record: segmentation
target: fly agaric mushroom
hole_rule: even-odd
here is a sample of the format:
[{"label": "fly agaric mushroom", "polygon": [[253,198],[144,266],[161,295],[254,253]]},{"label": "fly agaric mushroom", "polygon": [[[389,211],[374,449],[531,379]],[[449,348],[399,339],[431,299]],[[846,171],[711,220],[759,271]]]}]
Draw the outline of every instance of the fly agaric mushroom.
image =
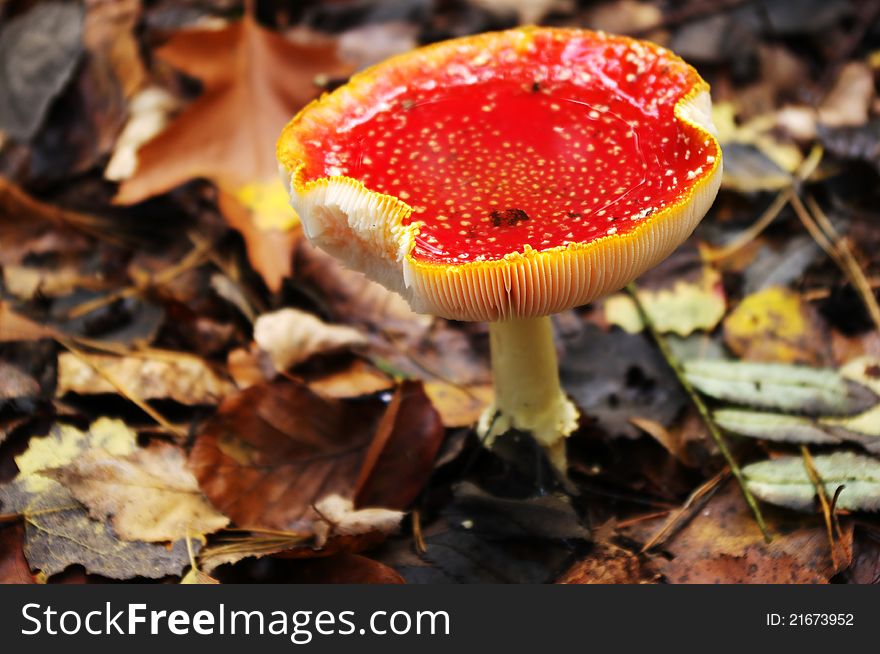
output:
[{"label": "fly agaric mushroom", "polygon": [[489,439],[511,428],[532,432],[558,467],[564,466],[564,440],[577,426],[578,412],[560,387],[550,315],[585,303],[617,290],[665,258],[690,235],[713,201],[721,180],[721,153],[711,121],[708,87],[695,70],[669,51],[647,42],[590,31],[528,27],[446,41],[391,58],[351,78],[347,84],[306,106],[283,130],[277,151],[280,167],[307,237],[316,245],[404,297],[415,311],[457,320],[489,321],[495,400],[480,424]]}]

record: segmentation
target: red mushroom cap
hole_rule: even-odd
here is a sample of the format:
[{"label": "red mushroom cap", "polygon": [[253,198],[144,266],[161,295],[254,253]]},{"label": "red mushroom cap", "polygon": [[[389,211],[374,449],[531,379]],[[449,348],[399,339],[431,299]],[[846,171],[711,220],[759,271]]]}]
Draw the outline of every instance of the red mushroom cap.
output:
[{"label": "red mushroom cap", "polygon": [[547,28],[522,28],[447,41],[395,57],[354,76],[348,84],[306,106],[286,127],[278,143],[278,159],[308,237],[319,246],[404,296],[417,311],[462,320],[495,320],[546,315],[585,303],[618,289],[661,260],[690,235],[715,198],[721,178],[721,149],[713,134],[708,87],[695,70],[669,51],[647,42],[589,31]]}]

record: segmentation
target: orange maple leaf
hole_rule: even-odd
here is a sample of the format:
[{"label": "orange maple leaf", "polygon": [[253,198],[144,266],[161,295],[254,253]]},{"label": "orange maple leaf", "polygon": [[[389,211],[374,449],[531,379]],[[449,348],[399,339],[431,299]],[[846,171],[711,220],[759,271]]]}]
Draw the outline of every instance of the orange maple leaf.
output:
[{"label": "orange maple leaf", "polygon": [[135,203],[196,178],[210,178],[221,190],[221,209],[232,226],[244,234],[251,262],[273,289],[277,289],[282,278],[290,273],[290,259],[294,238],[295,213],[282,200],[287,197],[278,179],[274,145],[285,122],[320,91],[314,81],[318,75],[347,76],[353,68],[337,58],[335,44],[303,45],[290,42],[279,35],[258,25],[254,19],[246,15],[241,21],[219,30],[196,29],[180,31],[155,52],[159,59],[203,82],[203,93],[162,132],[138,150],[138,165],[134,176],[122,183],[114,201],[121,204]]}]

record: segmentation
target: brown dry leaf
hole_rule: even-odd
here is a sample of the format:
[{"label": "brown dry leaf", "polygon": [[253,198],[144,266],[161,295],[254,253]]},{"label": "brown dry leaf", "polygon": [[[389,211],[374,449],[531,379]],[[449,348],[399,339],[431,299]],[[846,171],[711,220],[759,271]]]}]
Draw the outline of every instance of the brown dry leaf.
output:
[{"label": "brown dry leaf", "polygon": [[492,384],[478,384],[463,386],[455,385],[442,381],[427,381],[425,385],[425,392],[441,416],[444,425],[449,428],[466,427],[475,424],[494,398],[494,392]]},{"label": "brown dry leaf", "polygon": [[[220,377],[201,359],[189,355],[167,359],[136,357],[118,357],[110,355],[89,355],[89,360],[100,368],[103,372],[126,388],[137,389],[139,399],[172,399],[183,404],[215,404],[234,390],[233,385]],[[90,365],[72,353],[63,352],[58,355],[58,378],[56,394],[60,397],[69,392],[88,394],[117,393],[118,389]]]},{"label": "brown dry leaf", "polygon": [[874,79],[874,73],[868,64],[863,62],[854,61],[846,64],[841,71],[833,87],[824,98],[818,109],[819,118],[822,123],[829,127],[856,127],[861,126],[868,122],[871,105],[875,96]]},{"label": "brown dry leaf", "polygon": [[29,341],[53,338],[54,332],[51,328],[45,327],[17,313],[11,309],[8,303],[0,301],[0,342]]},{"label": "brown dry leaf", "polygon": [[646,575],[638,556],[627,550],[620,548],[614,548],[600,547],[585,558],[574,563],[555,583],[562,584],[624,584],[645,583]]},{"label": "brown dry leaf", "polygon": [[350,327],[328,324],[309,313],[292,308],[286,308],[275,312],[261,315],[254,324],[254,340],[261,350],[266,353],[277,371],[282,372],[306,360],[314,355],[365,344],[367,339],[358,331]]},{"label": "brown dry leaf", "polygon": [[31,584],[35,583],[23,551],[24,535],[24,527],[20,524],[13,524],[0,528],[0,584]]},{"label": "brown dry leaf", "polygon": [[93,60],[98,59],[102,66],[108,67],[122,89],[125,98],[130,98],[143,87],[148,77],[147,72],[140,55],[140,47],[134,33],[141,11],[141,0],[86,0],[86,14],[84,22],[83,41]]},{"label": "brown dry leaf", "polygon": [[819,366],[832,364],[832,355],[825,327],[815,309],[794,292],[780,287],[769,287],[745,298],[724,320],[724,335],[726,344],[740,358],[755,361],[786,363],[802,363]]},{"label": "brown dry leaf", "polygon": [[[10,364],[0,359],[0,402],[10,399],[33,397],[40,395],[40,385],[38,381],[15,365]],[[0,443],[4,439],[0,435]]]},{"label": "brown dry leaf", "polygon": [[[188,461],[206,495],[220,510],[244,528],[286,530],[307,535],[316,533],[322,520],[314,505],[330,495],[352,500],[358,487],[374,506],[400,507],[410,503],[428,478],[443,432],[437,415],[416,383],[396,391],[397,400],[387,409],[379,399],[339,400],[319,396],[301,382],[283,380],[258,384],[224,400],[216,416],[201,430]],[[394,418],[381,419],[396,406]],[[368,464],[373,472],[364,476]],[[373,481],[379,473],[385,477]]]},{"label": "brown dry leaf", "polygon": [[405,583],[404,579],[393,569],[382,563],[358,554],[344,553],[331,557],[312,558],[298,563],[293,573],[295,583],[348,584],[401,584]]},{"label": "brown dry leaf", "polygon": [[202,82],[205,91],[164,131],[138,152],[139,163],[137,173],[121,185],[116,201],[127,204],[137,202],[196,178],[209,178],[221,188],[221,208],[231,223],[245,235],[251,262],[274,291],[279,287],[282,278],[290,274],[291,230],[296,224],[295,212],[288,208],[286,192],[278,178],[274,152],[280,130],[298,109],[318,94],[314,81],[318,75],[343,76],[351,72],[350,66],[337,60],[335,45],[298,45],[260,26],[248,15],[240,21],[218,30],[199,29],[180,31],[155,52],[158,58]]},{"label": "brown dry leaf", "polygon": [[296,269],[295,278],[301,283],[311,286],[326,303],[334,319],[365,328],[369,331],[382,331],[407,338],[411,342],[423,336],[433,322],[432,317],[415,313],[401,296],[370,280],[363,274],[344,267],[334,258],[303,240],[297,243],[295,254]]},{"label": "brown dry leaf", "polygon": [[[728,482],[686,526],[663,545],[664,554],[652,555],[653,562],[669,583],[827,583],[832,576],[850,564],[845,554],[852,551],[852,525],[844,525],[845,544],[837,547],[838,567],[833,566],[827,535],[820,516],[802,517],[788,513],[764,511],[774,542],[766,544],[735,482]],[[662,524],[662,520],[643,523],[639,528],[645,541]]]},{"label": "brown dry leaf", "polygon": [[227,526],[229,520],[214,509],[201,494],[196,479],[186,467],[185,453],[176,446],[160,442],[123,456],[116,456],[102,449],[91,449],[65,466],[44,474],[63,484],[75,498],[86,506],[94,520],[105,521],[109,517],[118,536],[126,540],[153,542],[171,541],[210,534]]},{"label": "brown dry leaf", "polygon": [[[342,370],[337,370],[317,376],[308,376],[307,380],[310,388],[316,392],[326,396],[341,399],[358,397],[390,389],[394,386],[394,381],[389,376],[362,359],[355,359]],[[429,384],[425,384],[425,391],[430,397]],[[442,411],[435,401],[435,406],[442,415]]]}]

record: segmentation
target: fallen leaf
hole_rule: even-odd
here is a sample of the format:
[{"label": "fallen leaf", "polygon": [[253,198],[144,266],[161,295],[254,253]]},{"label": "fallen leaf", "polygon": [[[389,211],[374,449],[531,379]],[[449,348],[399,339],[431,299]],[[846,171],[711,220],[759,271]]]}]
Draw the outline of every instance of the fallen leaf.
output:
[{"label": "fallen leaf", "polygon": [[31,567],[39,570],[48,577],[76,564],[82,564],[87,572],[120,579],[137,577],[160,578],[164,576],[181,574],[189,559],[185,541],[178,541],[172,545],[121,541],[108,525],[91,519],[86,509],[78,503],[65,487],[44,474],[49,470],[67,465],[94,448],[100,448],[119,457],[137,451],[136,434],[119,421],[102,418],[94,422],[85,433],[69,425],[55,425],[47,436],[32,438],[26,451],[15,458],[20,473],[10,482],[0,486],[0,512],[23,515],[25,523],[25,555]]},{"label": "fallen leaf", "polygon": [[[736,483],[728,482],[690,522],[662,546],[662,552],[648,554],[652,562],[669,583],[827,583],[832,576],[849,565],[848,557],[839,558],[837,568],[833,564],[826,532],[820,516],[803,517],[795,514],[780,515],[764,512],[773,541],[766,544]],[[624,531],[639,542],[646,542],[663,523],[662,519],[643,522],[633,528]],[[843,524],[844,541],[838,551],[851,552],[852,524]]]},{"label": "fallen leaf", "polygon": [[111,157],[104,171],[105,179],[118,182],[131,177],[137,169],[139,148],[160,133],[167,125],[170,119],[170,115],[177,107],[177,101],[170,93],[159,87],[150,87],[141,91],[130,100],[128,107],[129,117],[115,144]]},{"label": "fallen leaf", "polygon": [[267,354],[278,372],[282,372],[306,360],[313,355],[365,344],[367,339],[358,331],[350,327],[327,324],[311,314],[292,308],[286,308],[275,312],[261,315],[254,324],[254,339],[261,350]]},{"label": "fallen leaf", "polygon": [[208,574],[196,568],[192,568],[180,581],[180,585],[215,585],[221,583]]},{"label": "fallen leaf", "polygon": [[128,455],[115,456],[103,450],[93,448],[67,465],[43,473],[64,485],[76,499],[87,507],[92,518],[102,522],[110,518],[115,532],[120,538],[131,541],[161,542],[205,536],[225,527],[230,521],[214,509],[203,497],[194,476],[185,466],[186,458],[181,448],[165,443],[155,443],[148,447],[139,449]]},{"label": "fallen leaf", "polygon": [[[659,287],[647,287],[640,283],[638,291],[639,299],[655,327],[660,333],[674,333],[684,338],[698,330],[711,331],[719,324],[726,311],[726,299],[721,283],[721,277],[717,270],[707,267],[702,267],[696,279],[683,278],[679,275],[672,277]],[[615,294],[604,301],[606,320],[630,333],[638,333],[645,328],[633,299],[624,294]]]},{"label": "fallen leaf", "polygon": [[50,328],[39,324],[12,310],[8,303],[0,301],[0,342],[30,341],[53,338],[55,332]]},{"label": "fallen leaf", "polygon": [[[355,398],[394,388],[394,382],[392,378],[362,359],[355,359],[342,370],[335,370],[316,376],[306,376],[310,388],[321,395],[338,399]],[[442,409],[432,394],[429,382],[425,387],[425,391],[431,399],[438,411],[443,415]]]},{"label": "fallen leaf", "polygon": [[815,365],[831,362],[831,356],[826,330],[816,311],[794,292],[780,287],[770,287],[746,297],[724,320],[724,335],[726,344],[738,357],[755,361],[771,361],[783,363],[805,363]]},{"label": "fallen leaf", "polygon": [[343,553],[335,556],[309,559],[298,563],[293,573],[295,583],[322,584],[401,584],[405,583],[404,579],[393,569],[377,561],[358,554]]},{"label": "fallen leaf", "polygon": [[282,214],[279,198],[287,195],[278,177],[274,146],[283,125],[319,91],[313,82],[318,75],[345,76],[351,72],[350,66],[337,60],[335,45],[298,45],[257,24],[248,14],[242,20],[218,30],[198,29],[180,31],[154,53],[158,58],[202,82],[204,92],[162,132],[139,150],[137,173],[122,183],[116,201],[125,204],[137,202],[196,178],[209,178],[221,188],[221,208],[232,224],[246,235],[251,264],[260,272],[272,290],[278,290],[282,278],[290,274],[292,242],[289,232],[296,215],[285,206]]},{"label": "fallen leaf", "polygon": [[122,89],[123,97],[130,98],[138,92],[146,82],[148,74],[141,58],[140,47],[135,32],[141,13],[141,0],[85,0],[86,12],[83,30],[83,41],[90,53],[93,65],[96,58],[104,65],[108,67]]},{"label": "fallen leaf", "polygon": [[879,396],[867,386],[845,378],[835,370],[797,365],[743,362],[723,360],[691,360],[684,363],[684,371],[688,379],[700,392],[716,399],[760,408],[816,415],[852,415],[875,405]]},{"label": "fallen leaf", "polygon": [[472,0],[472,4],[494,12],[505,14],[514,14],[517,18],[519,23],[524,25],[537,24],[549,13],[553,11],[568,13],[574,9],[574,0]]},{"label": "fallen leaf", "polygon": [[826,94],[818,108],[819,119],[826,126],[834,128],[841,127],[857,127],[868,123],[870,107],[875,95],[874,82],[874,73],[866,62],[850,61],[841,70],[838,77],[830,91]]},{"label": "fallen leaf", "polygon": [[[400,403],[393,417],[384,419],[392,409],[377,399],[339,400],[319,396],[301,382],[282,380],[257,385],[225,399],[214,418],[200,431],[188,461],[207,497],[241,527],[283,530],[312,535],[320,518],[314,505],[326,496],[337,495],[350,500],[358,487],[373,506],[400,507],[410,503],[427,479],[442,435],[438,418],[416,383],[396,391]],[[389,476],[375,482],[362,472],[366,466]]]},{"label": "fallen leaf", "polygon": [[335,494],[324,497],[314,504],[314,509],[319,519],[315,521],[315,536],[313,546],[320,550],[332,537],[355,537],[367,534],[377,534],[388,535],[397,531],[404,514],[400,511],[381,508],[370,508],[356,509],[353,500]]},{"label": "fallen leaf", "polygon": [[32,377],[19,368],[4,361],[0,360],[0,403],[6,400],[22,398],[35,397],[39,395],[41,391],[39,383]]},{"label": "fallen leaf", "polygon": [[563,353],[560,359],[560,375],[563,388],[586,414],[596,419],[600,428],[612,436],[638,438],[642,433],[629,421],[633,416],[647,417],[668,428],[686,404],[686,397],[674,375],[656,349],[642,334],[633,335],[617,330],[605,333],[593,324],[579,323],[576,331],[563,337]]},{"label": "fallen leaf", "polygon": [[425,392],[440,415],[444,425],[448,428],[467,427],[474,425],[479,419],[483,412],[491,403],[494,397],[494,391],[492,384],[455,385],[441,381],[426,381],[425,386]]},{"label": "fallen leaf", "polygon": [[[845,510],[880,511],[880,461],[869,456],[843,451],[825,455],[813,455],[813,463],[828,497],[834,497],[839,487],[844,486],[837,499],[836,507]],[[803,458],[798,456],[785,456],[744,466],[742,471],[750,490],[759,498],[767,502],[802,511],[813,511],[816,491],[804,465]]]},{"label": "fallen leaf", "polygon": [[37,5],[25,13],[6,22],[0,28],[0,59],[3,63],[4,74],[0,79],[0,128],[13,138],[24,141],[32,138],[41,125],[52,101],[67,84],[76,68],[83,49],[81,40],[84,12],[79,4],[64,2],[44,2]]},{"label": "fallen leaf", "polygon": [[[234,390],[232,384],[222,379],[201,359],[188,355],[177,356],[171,359],[145,358],[136,356],[122,357],[89,354],[89,360],[97,365],[104,373],[128,388],[137,389],[140,399],[172,399],[183,404],[216,404],[222,398]],[[117,388],[91,366],[76,355],[63,351],[58,357],[58,381],[56,393],[59,397],[69,392],[84,394],[118,393]]]},{"label": "fallen leaf", "polygon": [[35,583],[23,551],[24,533],[24,527],[19,524],[13,524],[0,528],[0,584],[31,584]]}]

